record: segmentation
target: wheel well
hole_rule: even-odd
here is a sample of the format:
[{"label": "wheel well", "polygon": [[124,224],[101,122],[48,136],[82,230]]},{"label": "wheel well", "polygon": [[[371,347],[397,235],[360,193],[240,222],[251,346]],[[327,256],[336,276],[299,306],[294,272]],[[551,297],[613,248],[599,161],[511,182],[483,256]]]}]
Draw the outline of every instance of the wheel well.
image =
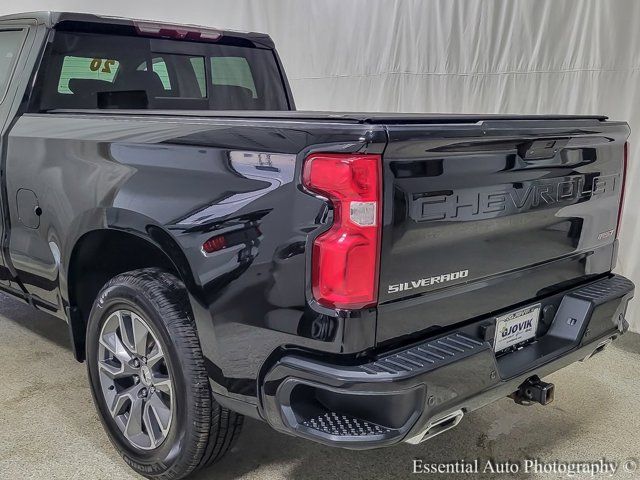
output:
[{"label": "wheel well", "polygon": [[133,234],[116,230],[100,230],[86,233],[74,247],[68,272],[68,295],[70,307],[69,321],[75,355],[78,361],[83,361],[85,354],[85,338],[87,321],[94,301],[101,288],[113,277],[124,272],[150,267],[162,268],[181,278],[175,266],[162,250],[150,242]]}]

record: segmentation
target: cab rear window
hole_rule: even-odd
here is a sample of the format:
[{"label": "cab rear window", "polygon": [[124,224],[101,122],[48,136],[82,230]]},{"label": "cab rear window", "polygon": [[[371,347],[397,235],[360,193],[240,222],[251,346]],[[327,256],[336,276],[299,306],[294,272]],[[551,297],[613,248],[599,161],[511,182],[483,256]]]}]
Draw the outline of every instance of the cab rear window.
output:
[{"label": "cab rear window", "polygon": [[273,51],[267,48],[237,44],[207,43],[96,33],[57,31],[48,47],[38,75],[36,93],[32,105],[32,111],[47,111],[61,109],[127,109],[192,110],[196,109],[217,110],[288,110],[286,91]]}]

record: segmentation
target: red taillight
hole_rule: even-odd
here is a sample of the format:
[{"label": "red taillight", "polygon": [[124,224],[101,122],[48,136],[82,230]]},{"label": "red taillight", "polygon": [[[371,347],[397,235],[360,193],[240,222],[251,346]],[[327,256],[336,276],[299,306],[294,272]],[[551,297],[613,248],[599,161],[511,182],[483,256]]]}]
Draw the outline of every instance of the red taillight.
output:
[{"label": "red taillight", "polygon": [[628,166],[628,157],[629,143],[625,141],[624,148],[623,166],[622,173],[621,190],[616,231],[616,238],[618,238],[620,230],[622,218],[623,211],[625,190],[626,182],[626,178]]},{"label": "red taillight", "polygon": [[333,226],[326,232],[318,236],[314,242],[312,254],[312,288],[315,299],[321,304],[333,308],[356,309],[374,305],[377,300],[378,276],[381,230],[381,204],[382,188],[381,159],[380,155],[314,154],[307,158],[303,170],[303,183],[310,190],[329,198],[334,208]]},{"label": "red taillight", "polygon": [[210,254],[223,249],[226,248],[226,238],[222,235],[218,235],[220,236],[215,236],[209,239],[202,245],[202,249],[204,253]]}]

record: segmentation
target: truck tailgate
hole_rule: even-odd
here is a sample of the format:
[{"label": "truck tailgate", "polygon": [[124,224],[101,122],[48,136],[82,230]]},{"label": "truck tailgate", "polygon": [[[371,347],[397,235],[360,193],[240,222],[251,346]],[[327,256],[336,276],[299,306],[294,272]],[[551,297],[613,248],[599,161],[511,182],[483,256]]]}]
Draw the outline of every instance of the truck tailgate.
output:
[{"label": "truck tailgate", "polygon": [[387,123],[389,142],[383,157],[384,195],[377,338],[378,344],[402,337],[445,329],[449,326],[549,294],[611,270],[614,256],[617,222],[623,178],[624,145],[630,131],[625,123],[604,121],[600,119],[489,119],[472,123],[413,124]]}]

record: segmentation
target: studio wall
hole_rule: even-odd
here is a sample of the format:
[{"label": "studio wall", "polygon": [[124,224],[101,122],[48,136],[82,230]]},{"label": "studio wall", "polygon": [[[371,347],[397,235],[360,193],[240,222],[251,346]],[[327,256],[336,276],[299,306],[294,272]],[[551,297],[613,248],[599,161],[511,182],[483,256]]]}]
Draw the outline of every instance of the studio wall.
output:
[{"label": "studio wall", "polygon": [[[6,0],[0,6],[0,13],[47,9],[81,11],[218,26],[226,28],[267,32],[274,38],[286,68],[299,109],[419,112],[605,114],[613,119],[629,121],[632,131],[630,161],[624,222],[621,231],[618,271],[640,284],[640,96],[640,2],[633,0],[232,0],[131,1],[113,0],[109,2]],[[629,315],[634,330],[640,332],[640,302],[633,302]]]}]

